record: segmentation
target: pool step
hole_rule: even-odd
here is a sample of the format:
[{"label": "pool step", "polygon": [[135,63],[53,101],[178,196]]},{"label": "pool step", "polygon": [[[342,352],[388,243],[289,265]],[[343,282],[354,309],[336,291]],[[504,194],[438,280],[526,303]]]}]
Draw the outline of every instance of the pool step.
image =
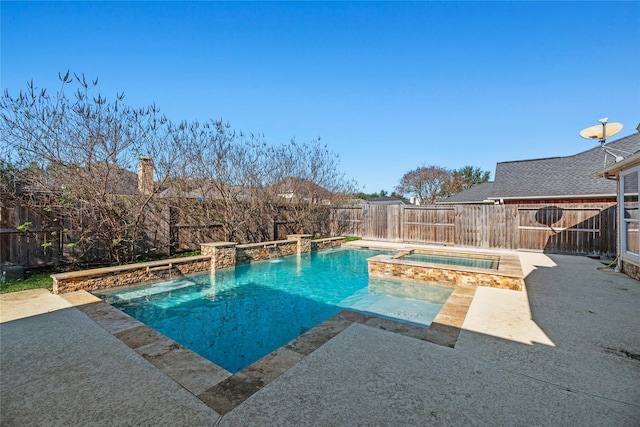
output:
[{"label": "pool step", "polygon": [[367,289],[363,289],[342,301],[338,305],[350,310],[356,311],[364,314],[371,315],[388,319],[403,323],[424,327],[430,324],[441,308],[441,304],[433,303],[412,299],[407,299],[381,294],[373,294],[368,292]]},{"label": "pool step", "polygon": [[171,263],[154,267],[147,267],[146,272],[147,276],[159,278],[164,279],[171,279],[183,276],[182,272],[176,267]]},{"label": "pool step", "polygon": [[147,287],[145,285],[144,289],[139,289],[128,291],[119,291],[117,297],[111,297],[117,301],[129,301],[134,299],[145,298],[151,296],[174,291],[180,289],[192,286],[196,284],[195,282],[188,280],[173,280],[171,281],[158,283]]}]

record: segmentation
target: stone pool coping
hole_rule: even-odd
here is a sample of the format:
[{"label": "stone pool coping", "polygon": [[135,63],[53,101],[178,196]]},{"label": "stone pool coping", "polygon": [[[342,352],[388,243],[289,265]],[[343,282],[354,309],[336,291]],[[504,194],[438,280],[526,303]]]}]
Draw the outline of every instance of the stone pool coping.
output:
[{"label": "stone pool coping", "polygon": [[239,372],[232,374],[107,303],[86,291],[82,290],[59,295],[183,387],[222,416],[232,410],[314,351],[354,323],[388,331],[454,349],[461,328],[475,294],[476,287],[456,287],[428,328],[424,328],[347,310],[343,311],[308,331]]}]

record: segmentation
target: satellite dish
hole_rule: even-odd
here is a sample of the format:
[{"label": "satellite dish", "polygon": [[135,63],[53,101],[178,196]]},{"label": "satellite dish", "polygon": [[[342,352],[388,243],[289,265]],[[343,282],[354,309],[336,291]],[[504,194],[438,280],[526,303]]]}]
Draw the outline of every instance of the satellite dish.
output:
[{"label": "satellite dish", "polygon": [[600,125],[597,125],[589,127],[579,132],[580,136],[586,139],[592,139],[603,140],[620,132],[623,127],[622,123],[606,123],[606,121]]},{"label": "satellite dish", "polygon": [[586,128],[579,132],[580,136],[586,139],[596,139],[600,142],[602,150],[605,152],[604,167],[606,167],[607,155],[608,154],[612,155],[617,163],[625,158],[608,150],[605,146],[607,136],[608,137],[617,134],[624,126],[620,123],[607,123],[608,118],[603,118],[598,121],[602,124]]}]

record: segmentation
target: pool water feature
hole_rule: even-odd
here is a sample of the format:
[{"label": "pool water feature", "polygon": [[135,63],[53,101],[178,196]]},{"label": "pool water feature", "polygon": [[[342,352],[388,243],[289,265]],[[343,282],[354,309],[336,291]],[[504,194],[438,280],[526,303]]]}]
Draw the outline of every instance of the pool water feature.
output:
[{"label": "pool water feature", "polygon": [[195,275],[159,283],[96,293],[103,299],[123,311],[232,373],[239,371],[346,308],[347,309],[424,327],[429,325],[451,293],[454,288],[368,277],[367,258],[385,252],[351,249],[321,251],[302,255],[279,258],[277,262],[266,261],[242,265],[212,273]]}]

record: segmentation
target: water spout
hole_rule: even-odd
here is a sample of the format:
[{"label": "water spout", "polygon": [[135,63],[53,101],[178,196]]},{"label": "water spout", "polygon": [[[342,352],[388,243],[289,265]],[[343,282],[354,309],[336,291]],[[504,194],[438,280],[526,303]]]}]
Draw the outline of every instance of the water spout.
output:
[{"label": "water spout", "polygon": [[270,260],[270,262],[275,263],[281,262],[281,260],[279,256],[279,253],[278,248],[276,244],[274,244],[270,246],[265,246],[268,252]]}]

